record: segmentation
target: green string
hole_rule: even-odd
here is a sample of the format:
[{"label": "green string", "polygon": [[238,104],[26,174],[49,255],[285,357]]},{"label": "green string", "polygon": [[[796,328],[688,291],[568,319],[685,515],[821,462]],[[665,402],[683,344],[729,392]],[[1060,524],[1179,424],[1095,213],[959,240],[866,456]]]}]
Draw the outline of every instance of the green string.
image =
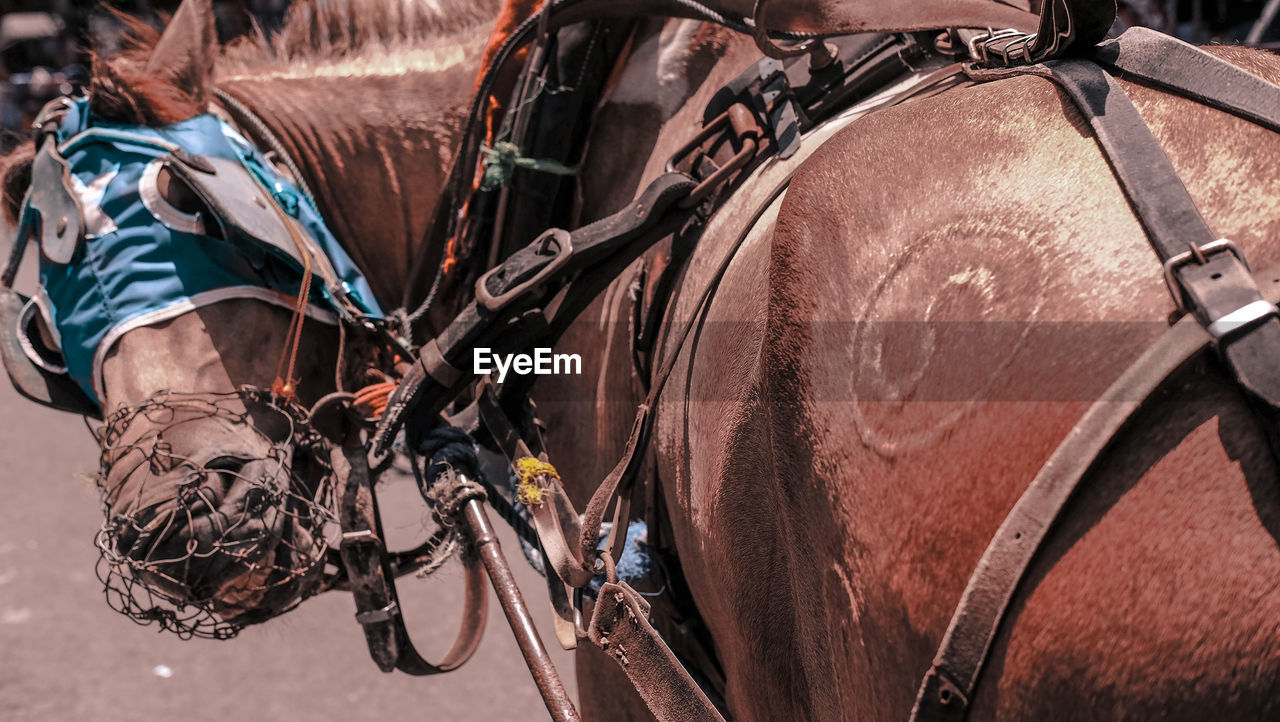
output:
[{"label": "green string", "polygon": [[577,166],[569,166],[555,160],[530,158],[520,154],[520,149],[516,144],[508,142],[498,142],[492,147],[482,145],[481,152],[485,157],[483,163],[484,168],[480,188],[485,191],[490,191],[508,184],[517,168],[554,174],[560,176],[573,176],[578,174],[581,169]]}]

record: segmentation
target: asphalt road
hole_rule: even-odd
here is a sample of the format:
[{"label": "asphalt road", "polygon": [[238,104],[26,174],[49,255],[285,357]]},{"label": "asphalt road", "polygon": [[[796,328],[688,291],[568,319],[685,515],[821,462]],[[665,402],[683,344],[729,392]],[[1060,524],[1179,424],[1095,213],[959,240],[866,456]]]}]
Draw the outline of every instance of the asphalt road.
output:
[{"label": "asphalt road", "polygon": [[[548,718],[495,599],[491,598],[488,628],[481,648],[464,668],[441,677],[415,678],[398,673],[382,674],[369,658],[349,594],[333,592],[314,598],[282,617],[246,630],[231,641],[184,640],[138,625],[108,608],[93,569],[98,556],[92,541],[102,517],[92,477],[96,469],[96,446],[81,418],[43,408],[18,397],[4,377],[0,382],[0,720],[52,722],[104,722],[175,719],[193,722],[240,720],[335,720],[535,720]],[[439,657],[449,646],[460,614],[462,573],[456,560],[425,580],[407,578],[399,588],[414,642],[427,657]],[[391,544],[406,547],[422,533],[425,508],[408,478],[388,478],[380,490]],[[568,687],[574,692],[572,657],[555,643],[542,580],[522,560],[509,531],[494,517],[513,568]]]}]

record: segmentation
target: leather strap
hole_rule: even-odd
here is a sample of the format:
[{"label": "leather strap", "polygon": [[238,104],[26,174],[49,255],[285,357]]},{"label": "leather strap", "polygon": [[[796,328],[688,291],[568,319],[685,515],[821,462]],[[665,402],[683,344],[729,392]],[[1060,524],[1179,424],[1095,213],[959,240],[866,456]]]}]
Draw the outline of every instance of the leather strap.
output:
[{"label": "leather strap", "polygon": [[[1116,177],[1159,258],[1164,264],[1177,303],[1186,305],[1207,328],[1222,319],[1264,299],[1252,277],[1242,253],[1228,244],[1218,244],[1212,253],[1215,239],[1160,145],[1118,83],[1100,67],[1089,61],[1072,60],[1048,62],[1044,65],[1089,121]],[[1280,365],[1273,362],[1280,347],[1280,320],[1273,314],[1218,342],[1217,347],[1242,387],[1272,409],[1280,406]]]},{"label": "leather strap", "polygon": [[371,657],[383,672],[400,671],[417,676],[437,674],[456,669],[468,660],[478,646],[484,631],[488,598],[484,572],[479,559],[471,555],[464,555],[465,591],[461,627],[453,644],[440,663],[427,662],[415,649],[405,627],[395,588],[393,570],[388,568],[379,515],[364,448],[360,435],[352,422],[343,418],[343,444],[330,455],[334,473],[343,481],[340,509],[341,544],[340,552],[357,610],[356,619],[363,627]]},{"label": "leather strap", "polygon": [[[555,535],[557,530],[549,526],[545,513],[539,514],[537,510],[545,504],[530,509],[538,543],[545,562],[547,584],[557,640],[564,650],[576,649],[579,638],[585,638],[578,612],[572,602],[559,566],[552,562],[552,554],[546,550],[548,546],[553,546],[560,566],[573,557],[565,547],[565,535]],[[513,468],[517,460],[529,456],[546,457],[541,448],[536,455],[525,442],[499,403],[491,380],[482,384],[476,403],[479,420],[504,456],[511,462]],[[552,504],[567,506],[571,512],[572,507],[562,489],[558,487],[545,490]],[[575,511],[570,519],[574,525],[578,524]],[[576,538],[577,530],[575,525],[573,534],[566,538]]]},{"label": "leather strap", "polygon": [[[506,321],[533,307],[575,274],[598,266],[633,260],[662,236],[653,230],[670,221],[672,215],[682,218],[692,215],[692,211],[667,212],[693,189],[695,183],[683,173],[668,172],[653,180],[635,201],[615,213],[572,232],[544,235],[477,280],[477,295],[490,301],[472,301],[436,338],[438,355],[446,363],[464,371],[472,366],[469,356],[477,346],[499,347],[529,341],[504,337],[508,329]],[[428,360],[422,360],[411,368],[392,395],[370,446],[375,454],[385,453],[411,409],[417,418],[432,419],[475,375],[467,373],[450,385],[444,385],[425,371]]]},{"label": "leather strap", "polygon": [[971,28],[991,28],[991,25],[950,25],[941,27],[959,28],[956,36],[967,44],[974,60],[981,65],[992,64],[1005,67],[1032,64],[1079,54],[1081,49],[1089,49],[1104,38],[1115,20],[1117,9],[1115,0],[1043,0],[1036,33],[1021,33],[1015,27],[998,30],[976,30]]},{"label": "leather strap", "polygon": [[589,629],[589,640],[619,664],[655,718],[661,722],[688,722],[692,720],[710,720],[723,722],[724,718],[701,690],[648,621],[649,606],[640,594],[624,582],[616,583],[606,582],[600,590]]},{"label": "leather strap", "polygon": [[[911,720],[964,720],[985,661],[1009,603],[1033,558],[1087,471],[1128,420],[1161,383],[1204,348],[1214,345],[1243,388],[1253,395],[1265,423],[1273,417],[1280,391],[1280,376],[1273,351],[1280,348],[1280,328],[1273,299],[1264,299],[1238,248],[1214,239],[1166,155],[1122,89],[1105,71],[1088,60],[1053,61],[1023,71],[1047,76],[1059,84],[1089,121],[1121,187],[1161,261],[1178,306],[1188,305],[1196,318],[1183,317],[1109,388],[1073,429],[1037,475],[995,535],[966,588],[932,666],[921,683]],[[1223,71],[1249,91],[1270,95],[1270,99],[1251,99],[1207,89],[1211,81],[1190,79],[1153,67],[1151,49],[1160,42],[1140,32],[1139,52],[1128,54],[1128,35],[1099,51],[1116,63],[1139,67],[1166,86],[1193,85],[1201,97],[1214,97],[1213,105],[1247,108],[1246,117],[1273,118],[1280,91],[1235,77],[1237,70]],[[1218,72],[1226,62],[1194,56],[1204,73]],[[1172,54],[1188,58],[1185,49],[1173,47]]]},{"label": "leather strap", "polygon": [[1147,28],[1133,27],[1116,39],[1101,43],[1090,53],[1092,59],[1121,73],[1127,78],[1145,81],[1184,97],[1239,116],[1274,131],[1280,132],[1280,87],[1247,71],[1180,40]]}]

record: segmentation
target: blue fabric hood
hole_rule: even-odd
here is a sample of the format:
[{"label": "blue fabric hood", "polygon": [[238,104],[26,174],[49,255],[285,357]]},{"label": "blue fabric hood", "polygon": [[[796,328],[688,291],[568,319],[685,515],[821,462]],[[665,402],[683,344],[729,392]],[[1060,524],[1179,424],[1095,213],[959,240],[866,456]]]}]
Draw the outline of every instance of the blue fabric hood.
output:
[{"label": "blue fabric hood", "polygon": [[[73,101],[58,131],[59,152],[67,160],[84,211],[86,235],[68,264],[58,264],[41,255],[39,272],[70,377],[100,404],[101,362],[113,343],[128,329],[153,324],[208,303],[231,298],[253,298],[292,307],[302,279],[301,265],[263,243],[232,242],[161,221],[142,199],[141,186],[148,167],[169,156],[174,145],[190,156],[214,156],[238,160],[285,212],[301,224],[328,259],[341,285],[336,289],[313,283],[310,316],[333,321],[357,308],[357,314],[379,319],[384,315],[364,277],[330,232],[309,200],[227,122],[209,112],[160,129],[118,125],[91,118],[85,99]],[[57,180],[33,178],[33,184]]]}]

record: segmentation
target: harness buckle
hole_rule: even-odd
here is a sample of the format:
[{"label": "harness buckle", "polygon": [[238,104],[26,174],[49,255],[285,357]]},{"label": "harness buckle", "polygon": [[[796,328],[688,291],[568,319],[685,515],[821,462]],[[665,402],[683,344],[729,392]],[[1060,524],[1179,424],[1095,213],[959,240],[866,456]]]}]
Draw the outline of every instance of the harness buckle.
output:
[{"label": "harness buckle", "polygon": [[1190,244],[1188,251],[1175,255],[1164,262],[1163,267],[1164,280],[1179,313],[1187,313],[1188,309],[1185,300],[1185,292],[1183,284],[1176,274],[1178,269],[1193,262],[1203,266],[1210,255],[1226,251],[1232,254],[1248,269],[1248,264],[1242,252],[1232,241],[1224,238],[1198,246]]},{"label": "harness buckle", "polygon": [[985,66],[994,65],[1002,67],[1009,67],[1031,63],[1031,45],[1038,35],[1024,33],[1011,27],[999,30],[991,30],[973,35],[966,42],[970,57],[976,64]]},{"label": "harness buckle", "polygon": [[[564,229],[553,228],[544,232],[528,246],[514,254],[506,261],[482,275],[476,282],[475,293],[477,303],[491,313],[497,313],[518,299],[531,292],[551,278],[572,259],[574,251],[571,234]],[[513,283],[507,290],[500,290],[505,286]],[[491,285],[497,288],[491,290]]]}]

